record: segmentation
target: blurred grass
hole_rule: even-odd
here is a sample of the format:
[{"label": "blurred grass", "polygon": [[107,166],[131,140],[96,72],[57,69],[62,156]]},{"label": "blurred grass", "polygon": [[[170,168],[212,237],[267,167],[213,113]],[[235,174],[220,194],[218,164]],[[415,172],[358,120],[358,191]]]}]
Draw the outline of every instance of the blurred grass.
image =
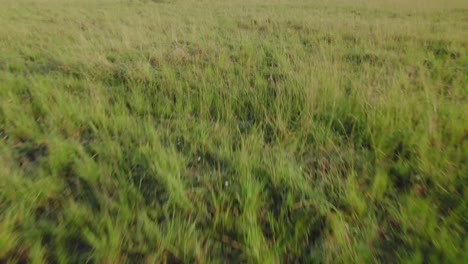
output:
[{"label": "blurred grass", "polygon": [[468,5],[463,1],[341,1],[240,1],[168,1],[18,0],[2,2],[0,19],[0,262],[10,263],[209,263],[213,262],[294,263],[463,263],[466,258],[467,170]]}]

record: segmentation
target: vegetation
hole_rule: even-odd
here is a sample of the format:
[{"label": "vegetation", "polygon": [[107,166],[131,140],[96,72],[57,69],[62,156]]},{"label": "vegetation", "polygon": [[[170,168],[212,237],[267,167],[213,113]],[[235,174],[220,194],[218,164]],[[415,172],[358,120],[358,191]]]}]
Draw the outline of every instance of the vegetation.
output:
[{"label": "vegetation", "polygon": [[468,5],[466,1],[338,0],[251,0],[161,0],[155,1],[119,0],[4,0],[0,12],[0,263],[214,263],[237,262],[260,263],[467,263],[467,237],[468,107]]}]

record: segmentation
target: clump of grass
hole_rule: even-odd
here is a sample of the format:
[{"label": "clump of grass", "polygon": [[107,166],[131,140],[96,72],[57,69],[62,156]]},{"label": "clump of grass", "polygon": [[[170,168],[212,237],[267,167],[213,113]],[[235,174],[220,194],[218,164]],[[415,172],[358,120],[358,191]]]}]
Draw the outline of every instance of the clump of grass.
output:
[{"label": "clump of grass", "polygon": [[237,1],[92,1],[78,0],[65,3],[52,0],[35,3],[7,0],[0,12],[0,227],[0,262],[116,263],[295,262],[305,263],[326,262],[432,262],[459,263],[464,259],[466,228],[466,139],[467,35],[466,3],[453,0],[443,5],[435,1],[414,1],[396,7],[395,1],[330,1],[326,4],[301,0],[285,2]]}]

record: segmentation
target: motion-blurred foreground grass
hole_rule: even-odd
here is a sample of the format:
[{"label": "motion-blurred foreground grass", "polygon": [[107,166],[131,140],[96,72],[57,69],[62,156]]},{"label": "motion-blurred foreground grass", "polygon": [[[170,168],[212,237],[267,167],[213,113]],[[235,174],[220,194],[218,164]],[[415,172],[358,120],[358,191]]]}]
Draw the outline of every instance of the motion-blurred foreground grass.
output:
[{"label": "motion-blurred foreground grass", "polygon": [[214,263],[237,262],[262,263],[366,263],[370,262],[467,263],[467,169],[468,3],[464,1],[338,1],[294,0],[282,1],[98,0],[4,0],[0,9],[0,262],[37,263]]}]

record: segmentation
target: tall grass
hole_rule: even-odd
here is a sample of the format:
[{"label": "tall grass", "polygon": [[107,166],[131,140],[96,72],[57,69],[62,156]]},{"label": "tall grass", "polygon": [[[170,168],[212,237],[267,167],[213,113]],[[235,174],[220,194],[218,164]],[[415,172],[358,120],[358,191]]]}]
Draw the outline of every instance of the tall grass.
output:
[{"label": "tall grass", "polygon": [[25,263],[176,263],[246,262],[253,263],[367,263],[422,262],[461,263],[466,259],[467,168],[468,6],[465,1],[302,1],[213,1],[177,1],[6,0],[0,11],[0,262]]}]

